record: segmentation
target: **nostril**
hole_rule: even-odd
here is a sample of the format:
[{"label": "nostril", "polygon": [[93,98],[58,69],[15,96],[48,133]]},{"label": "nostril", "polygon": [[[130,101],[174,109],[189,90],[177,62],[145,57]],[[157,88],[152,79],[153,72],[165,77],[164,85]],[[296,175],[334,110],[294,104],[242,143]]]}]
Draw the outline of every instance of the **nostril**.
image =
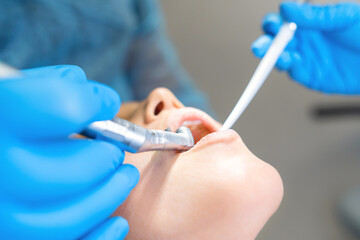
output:
[{"label": "nostril", "polygon": [[164,107],[164,103],[162,101],[158,103],[154,111],[154,115],[156,116],[162,111]]}]

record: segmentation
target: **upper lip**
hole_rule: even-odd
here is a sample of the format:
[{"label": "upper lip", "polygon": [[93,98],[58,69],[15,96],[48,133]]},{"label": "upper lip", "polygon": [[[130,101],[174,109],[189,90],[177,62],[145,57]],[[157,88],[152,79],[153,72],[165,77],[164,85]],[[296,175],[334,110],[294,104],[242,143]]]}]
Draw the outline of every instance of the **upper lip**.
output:
[{"label": "upper lip", "polygon": [[201,121],[203,126],[205,126],[210,132],[214,132],[219,131],[221,127],[219,123],[218,123],[205,113],[197,109],[188,107],[187,108],[183,108],[178,110],[168,117],[168,126],[173,130],[175,130],[182,126],[184,122],[189,121]]}]

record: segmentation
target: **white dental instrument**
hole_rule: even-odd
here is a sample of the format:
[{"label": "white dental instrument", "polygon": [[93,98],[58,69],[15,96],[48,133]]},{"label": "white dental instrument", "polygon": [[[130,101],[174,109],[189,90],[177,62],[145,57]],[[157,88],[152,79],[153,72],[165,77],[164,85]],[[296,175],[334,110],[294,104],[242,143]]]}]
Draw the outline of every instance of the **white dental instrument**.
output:
[{"label": "white dental instrument", "polygon": [[[283,51],[284,51],[286,47],[293,38],[297,28],[296,24],[292,22],[290,23],[284,22],[275,38],[267,52],[263,58],[260,62],[247,86],[234,108],[224,123],[221,129],[222,130],[230,129],[245,110],[261,87],[271,72]],[[306,1],[298,1],[300,4]]]},{"label": "white dental instrument", "polygon": [[[115,117],[114,119],[105,121],[97,121],[92,123],[83,130],[81,134],[87,137],[101,140],[113,143],[122,149],[129,152],[134,153],[149,151],[185,151],[191,149],[194,145],[194,138],[189,128],[183,126],[173,132],[168,128],[165,130],[159,130],[147,129],[120,118]],[[6,78],[14,78],[23,76],[21,72],[15,68],[4,63],[0,62],[0,80]]]}]

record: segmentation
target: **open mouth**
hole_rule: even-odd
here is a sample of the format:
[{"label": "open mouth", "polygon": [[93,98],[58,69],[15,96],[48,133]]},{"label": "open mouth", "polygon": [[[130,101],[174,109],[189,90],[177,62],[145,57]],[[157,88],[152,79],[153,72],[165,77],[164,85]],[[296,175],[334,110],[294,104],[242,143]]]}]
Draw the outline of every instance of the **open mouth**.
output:
[{"label": "open mouth", "polygon": [[207,126],[204,125],[202,121],[198,120],[195,121],[187,121],[183,122],[182,126],[189,128],[193,136],[195,144],[201,140],[202,138],[211,133],[215,131],[210,130]]},{"label": "open mouth", "polygon": [[179,110],[175,113],[169,117],[169,121],[168,124],[172,130],[177,129],[182,126],[189,128],[193,136],[195,144],[199,142],[201,139],[209,134],[216,132],[220,130],[220,124],[218,123],[205,113],[199,110],[192,108],[184,108]]}]

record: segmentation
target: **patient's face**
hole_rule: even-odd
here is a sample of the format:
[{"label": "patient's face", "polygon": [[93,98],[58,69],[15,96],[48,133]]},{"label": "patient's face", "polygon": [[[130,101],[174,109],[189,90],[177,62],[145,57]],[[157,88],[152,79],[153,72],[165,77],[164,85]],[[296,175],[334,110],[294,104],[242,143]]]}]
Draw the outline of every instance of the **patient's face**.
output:
[{"label": "patient's face", "polygon": [[136,154],[126,153],[125,162],[135,165],[139,169],[141,177],[138,185],[133,191],[125,202],[114,214],[122,216],[128,220],[130,227],[130,231],[127,239],[157,240],[198,239],[254,239],[266,222],[279,206],[283,193],[283,188],[281,178],[275,169],[252,154],[246,147],[237,133],[231,130],[218,132],[220,125],[204,113],[196,109],[186,108],[166,89],[155,89],[144,102],[124,104],[118,116],[134,123],[148,128],[164,130],[168,126],[174,131],[182,125],[188,126],[191,130],[197,143],[191,150],[182,153],[172,152],[148,152]]}]

